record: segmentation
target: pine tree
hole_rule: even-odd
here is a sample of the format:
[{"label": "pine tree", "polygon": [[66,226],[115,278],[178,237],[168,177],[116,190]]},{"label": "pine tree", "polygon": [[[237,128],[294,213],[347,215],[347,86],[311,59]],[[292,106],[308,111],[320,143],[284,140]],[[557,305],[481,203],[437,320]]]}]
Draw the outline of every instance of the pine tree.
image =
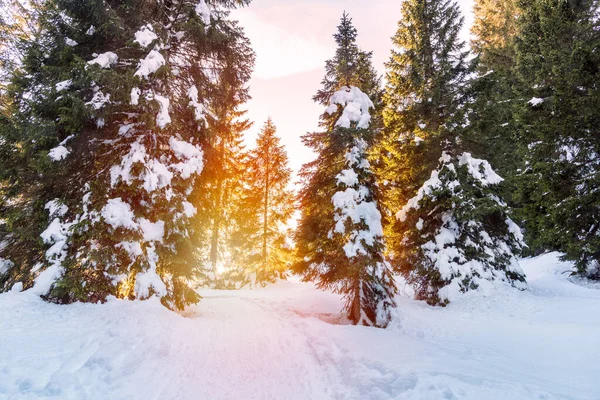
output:
[{"label": "pine tree", "polygon": [[244,257],[242,262],[245,266],[246,282],[262,284],[272,282],[277,278],[285,277],[291,261],[291,251],[288,241],[287,224],[294,212],[294,196],[289,187],[291,176],[287,154],[276,133],[276,127],[269,117],[256,140],[256,148],[250,152],[247,167],[250,178],[238,213],[243,220],[237,234],[238,246],[243,247],[242,253]]},{"label": "pine tree", "polygon": [[506,205],[497,195],[497,185],[503,180],[493,170],[487,161],[474,158],[466,152],[458,156],[444,152],[438,166],[412,199],[399,211],[395,228],[404,233],[403,238],[394,248],[395,262],[399,270],[415,288],[416,298],[432,305],[446,305],[460,294],[497,280],[522,289],[526,287],[525,278],[516,257],[525,245],[520,228],[509,218]]},{"label": "pine tree", "polygon": [[598,129],[600,125],[598,80],[600,76],[600,58],[598,52],[600,44],[600,28],[598,24],[598,2],[593,0],[571,1],[536,0],[532,2],[519,1],[520,16],[518,21],[517,60],[516,74],[518,81],[516,88],[520,101],[515,107],[515,118],[521,133],[520,144],[525,166],[519,178],[519,200],[527,234],[535,248],[556,249],[566,253],[566,259],[575,261],[578,274],[600,279],[600,235],[597,224],[600,207],[600,146]]},{"label": "pine tree", "polygon": [[[10,222],[28,220],[31,225],[27,236],[10,226],[12,252],[39,234],[35,255],[8,273],[50,301],[61,302],[104,300],[109,294],[127,298],[146,298],[158,294],[165,306],[180,309],[200,298],[189,285],[195,274],[190,222],[197,210],[189,201],[194,182],[204,167],[202,142],[207,134],[205,110],[214,105],[222,88],[213,78],[223,67],[230,45],[246,40],[238,26],[226,19],[228,8],[244,1],[220,1],[213,10],[205,2],[175,1],[166,3],[137,0],[118,2],[94,0],[78,1],[56,0],[45,2],[40,17],[40,32],[27,46],[23,73],[13,77],[13,96],[16,108],[21,154],[31,160],[18,179],[34,174],[42,177],[17,191],[25,200],[14,208],[17,216]],[[235,66],[228,71],[230,81],[236,79]]]},{"label": "pine tree", "polygon": [[303,142],[317,153],[316,160],[303,166],[300,175],[303,185],[299,197],[302,213],[295,236],[298,260],[293,269],[304,275],[305,279],[316,281],[319,287],[332,289],[344,295],[349,319],[355,324],[384,327],[389,320],[391,308],[395,305],[393,298],[396,290],[385,258],[381,215],[378,209],[379,191],[366,155],[380,127],[379,108],[372,102],[380,94],[378,78],[371,64],[371,54],[361,51],[356,44],[357,31],[345,13],[334,37],[338,46],[335,57],[326,63],[326,75],[314,100],[327,108],[321,119],[320,125],[325,131],[304,135]]},{"label": "pine tree", "polygon": [[448,132],[463,121],[462,115],[465,101],[464,85],[469,69],[465,60],[468,54],[464,49],[464,43],[458,39],[463,22],[458,4],[448,0],[407,0],[402,3],[402,17],[392,41],[395,47],[390,60],[387,64],[387,84],[384,96],[385,107],[383,114],[385,125],[385,133],[381,147],[382,162],[377,165],[378,178],[382,183],[386,210],[398,210],[413,196],[435,167]]}]

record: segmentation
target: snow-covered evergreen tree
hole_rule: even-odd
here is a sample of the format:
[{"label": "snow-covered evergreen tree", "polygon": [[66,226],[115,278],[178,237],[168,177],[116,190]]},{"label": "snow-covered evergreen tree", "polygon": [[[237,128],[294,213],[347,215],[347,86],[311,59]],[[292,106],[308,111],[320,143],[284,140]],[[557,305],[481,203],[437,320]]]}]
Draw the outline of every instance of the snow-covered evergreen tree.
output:
[{"label": "snow-covered evergreen tree", "polygon": [[469,122],[471,82],[467,79],[474,65],[466,62],[467,53],[459,36],[463,21],[458,4],[449,0],[407,0],[402,5],[402,19],[393,41],[396,48],[388,65],[388,84],[386,88],[384,117],[386,134],[382,152],[385,162],[378,164],[378,178],[387,182],[385,189],[386,208],[391,211],[401,210],[388,226],[388,240],[394,268],[403,274],[415,288],[417,298],[426,300],[433,305],[446,305],[457,293],[476,288],[486,281],[505,280],[518,286],[525,281],[514,256],[522,246],[519,229],[508,217],[507,205],[500,199],[497,185],[500,180],[487,161],[474,158],[464,150],[472,148],[485,154],[472,139],[478,137],[477,124]]},{"label": "snow-covered evergreen tree", "polygon": [[202,140],[206,135],[206,109],[213,106],[219,87],[214,77],[223,67],[230,43],[245,39],[236,24],[227,20],[227,8],[246,2],[228,0],[211,2],[180,0],[167,3],[137,0],[122,2],[90,0],[76,2],[57,0],[44,3],[40,34],[29,45],[23,74],[15,77],[15,99],[23,121],[28,121],[22,129],[25,142],[35,143],[30,151],[38,160],[42,177],[26,207],[32,207],[39,216],[45,208],[48,222],[40,237],[47,247],[42,261],[21,274],[26,287],[52,301],[62,302],[104,300],[109,294],[127,298],[146,298],[157,294],[168,308],[181,308],[199,298],[189,285],[195,273],[190,223],[197,210],[189,200],[195,181],[205,167]]},{"label": "snow-covered evergreen tree", "polygon": [[277,135],[276,127],[269,117],[256,140],[256,148],[250,151],[247,166],[249,179],[238,213],[240,228],[236,234],[236,246],[240,247],[246,281],[255,284],[263,284],[285,276],[290,266],[292,253],[289,241],[287,225],[294,212],[294,195],[289,187],[292,172],[288,165],[287,154]]},{"label": "snow-covered evergreen tree", "polygon": [[497,185],[503,180],[493,170],[487,161],[474,158],[466,152],[457,156],[444,152],[437,167],[415,196],[398,212],[395,229],[404,233],[403,239],[393,248],[394,262],[400,271],[415,288],[416,298],[427,301],[430,305],[445,305],[461,293],[487,285],[492,281],[503,281],[522,290],[526,287],[524,275],[518,263],[517,257],[524,245],[520,229],[509,217],[506,204],[497,196]]},{"label": "snow-covered evergreen tree", "polygon": [[379,197],[378,188],[367,157],[370,144],[376,136],[380,125],[379,110],[372,101],[379,95],[379,83],[370,61],[371,55],[360,50],[356,44],[357,31],[345,13],[334,37],[338,46],[335,57],[327,62],[323,87],[313,99],[327,108],[320,123],[325,132],[307,134],[303,138],[304,143],[317,152],[317,159],[302,167],[301,176],[304,185],[299,197],[302,214],[295,237],[298,255],[294,269],[307,279],[316,281],[319,287],[332,289],[344,295],[349,319],[356,324],[384,327],[389,321],[395,287],[384,252],[383,230],[378,203]]}]

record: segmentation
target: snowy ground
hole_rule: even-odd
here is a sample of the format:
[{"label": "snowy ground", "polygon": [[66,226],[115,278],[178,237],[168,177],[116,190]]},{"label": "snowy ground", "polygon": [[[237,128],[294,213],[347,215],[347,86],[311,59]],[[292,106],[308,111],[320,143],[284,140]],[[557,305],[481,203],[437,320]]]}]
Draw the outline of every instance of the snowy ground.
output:
[{"label": "snowy ground", "polygon": [[530,284],[530,291],[500,290],[488,297],[468,296],[442,310],[400,296],[392,325],[385,330],[344,325],[338,314],[341,303],[336,295],[317,291],[310,284],[286,282],[259,290],[203,291],[204,300],[182,316],[165,310],[157,301],[137,302],[113,301],[103,305],[76,304],[67,307],[48,304],[27,293],[0,294],[0,399],[194,399],[361,399],[517,399],[600,399],[600,287],[571,282],[563,271],[570,268],[551,254],[522,262]]}]

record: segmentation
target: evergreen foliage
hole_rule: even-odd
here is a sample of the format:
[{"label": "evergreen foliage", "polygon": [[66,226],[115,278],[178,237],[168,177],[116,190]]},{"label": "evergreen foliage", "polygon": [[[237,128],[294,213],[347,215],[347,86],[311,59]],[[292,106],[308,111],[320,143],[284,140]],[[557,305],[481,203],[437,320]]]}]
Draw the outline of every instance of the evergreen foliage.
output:
[{"label": "evergreen foliage", "polygon": [[389,210],[398,210],[410,199],[435,167],[445,141],[450,139],[450,132],[463,123],[463,109],[466,98],[463,86],[470,69],[466,61],[468,52],[464,50],[464,43],[458,38],[463,22],[458,4],[448,0],[407,0],[402,3],[401,18],[397,31],[392,40],[394,47],[391,58],[387,65],[387,84],[384,96],[385,107],[383,114],[385,125],[385,135],[379,151],[383,159],[377,170],[379,179],[383,183],[385,208]]},{"label": "evergreen foliage", "polygon": [[276,128],[272,120],[268,119],[257,137],[256,148],[250,151],[247,164],[247,173],[250,178],[244,193],[238,213],[242,220],[236,236],[236,246],[241,248],[241,263],[245,268],[246,281],[253,284],[263,284],[274,281],[278,278],[285,278],[291,262],[292,253],[288,238],[287,225],[294,212],[294,195],[289,187],[292,172],[288,165],[288,156],[277,135]]},{"label": "evergreen foliage", "polygon": [[474,36],[471,47],[476,56],[473,61],[476,73],[469,91],[471,101],[468,114],[469,128],[463,136],[466,147],[475,154],[489,161],[502,176],[506,178],[504,185],[507,198],[513,202],[512,195],[514,191],[516,171],[521,167],[520,158],[517,152],[519,135],[513,120],[513,105],[516,100],[513,88],[516,82],[514,71],[516,62],[514,50],[518,17],[516,0],[477,0],[474,5],[475,20],[471,31]]},{"label": "evergreen foliage", "polygon": [[502,180],[493,170],[487,161],[473,158],[468,152],[458,156],[444,152],[438,166],[412,199],[398,213],[395,229],[404,233],[402,239],[393,244],[395,265],[415,288],[416,298],[427,302],[432,305],[446,305],[459,294],[470,290],[474,290],[495,280],[504,281],[523,290],[526,286],[525,277],[516,258],[525,245],[519,227],[509,218],[506,205],[497,195],[497,186]]},{"label": "evergreen foliage", "polygon": [[299,201],[302,214],[295,237],[298,257],[293,270],[304,275],[305,279],[316,281],[319,287],[332,289],[344,295],[349,319],[355,324],[384,327],[389,321],[395,287],[385,258],[381,215],[378,209],[379,191],[367,158],[367,153],[380,128],[379,105],[372,102],[379,99],[379,81],[371,64],[371,54],[361,51],[355,43],[357,32],[345,13],[334,37],[338,46],[334,58],[326,62],[326,75],[314,100],[328,109],[321,117],[320,125],[324,131],[305,135],[302,141],[317,153],[316,160],[303,166],[300,175],[303,185],[299,195]]},{"label": "evergreen foliage", "polygon": [[600,235],[597,224],[600,207],[600,145],[599,136],[600,116],[598,112],[600,101],[598,83],[600,76],[600,28],[598,24],[598,2],[593,0],[569,1],[536,0],[531,2],[520,1],[516,53],[516,75],[519,83],[515,86],[520,102],[515,107],[514,116],[520,132],[520,148],[524,164],[518,187],[520,210],[530,244],[536,247],[556,249],[566,253],[566,259],[575,261],[578,274],[600,279]]},{"label": "evergreen foliage", "polygon": [[[180,309],[200,298],[189,285],[196,276],[191,221],[197,210],[189,201],[195,180],[204,168],[203,148],[211,128],[207,112],[232,97],[244,99],[239,92],[225,93],[224,87],[248,80],[249,71],[237,70],[236,60],[253,54],[244,47],[247,41],[235,23],[227,20],[227,9],[247,2],[226,0],[213,3],[213,10],[203,2],[187,1],[157,2],[144,0],[112,1],[89,0],[83,1],[56,0],[45,2],[39,18],[40,32],[27,44],[22,72],[16,73],[11,83],[14,117],[2,129],[3,144],[16,151],[20,160],[6,185],[10,201],[8,213],[8,244],[3,253],[9,255],[15,267],[3,273],[4,289],[8,289],[16,280],[51,301],[66,303],[74,301],[104,301],[109,294],[127,298],[146,298],[157,294],[167,307]],[[29,247],[28,255],[20,256],[18,250]],[[231,53],[239,48],[241,42],[244,52]]]}]

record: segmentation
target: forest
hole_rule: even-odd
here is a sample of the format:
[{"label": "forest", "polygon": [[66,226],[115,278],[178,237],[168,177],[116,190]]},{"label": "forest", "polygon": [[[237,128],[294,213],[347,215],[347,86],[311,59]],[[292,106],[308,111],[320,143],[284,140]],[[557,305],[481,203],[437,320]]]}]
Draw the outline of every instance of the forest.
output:
[{"label": "forest", "polygon": [[[356,21],[366,16],[339,8],[338,24],[329,27],[334,50],[324,62],[324,75],[311,100],[322,110],[314,132],[279,131],[277,117],[256,121],[248,117],[257,52],[236,12],[256,7],[250,0],[0,0],[0,399],[434,399],[503,399],[591,400],[599,398],[600,293],[600,0],[473,0],[473,23],[466,27],[464,2],[452,0],[402,0],[390,11],[398,21],[383,71],[375,68],[373,49],[363,48]],[[297,171],[289,165],[296,150],[283,144],[287,135],[297,135],[314,156]],[[316,7],[316,2],[301,0],[270,5]],[[260,133],[248,140],[253,125]],[[273,97],[273,105],[289,100]]]},{"label": "forest", "polygon": [[[312,99],[323,107],[319,131],[306,133],[301,140],[315,152],[315,160],[302,166],[296,194],[286,153],[273,120],[266,121],[253,149],[247,149],[242,138],[252,122],[244,116],[255,55],[242,27],[227,16],[230,8],[247,6],[246,1],[80,1],[54,0],[30,3],[8,2],[1,22],[2,68],[0,139],[0,290],[33,290],[49,302],[61,303],[106,301],[107,296],[129,299],[158,296],[166,307],[179,311],[200,300],[197,287],[228,289],[269,283],[293,273],[344,296],[347,316],[355,324],[386,327],[397,290],[393,276],[402,275],[415,290],[415,297],[432,305],[446,306],[456,296],[496,280],[524,291],[528,284],[517,257],[557,251],[574,264],[573,275],[600,280],[600,158],[599,109],[600,35],[597,0],[477,1],[470,45],[459,39],[464,20],[457,3],[449,0],[404,0],[392,51],[383,76],[372,67],[372,53],[357,46],[358,33],[349,14],[343,14],[334,37],[338,49],[326,63],[322,86]],[[288,224],[297,208],[300,214],[295,230]]]}]

